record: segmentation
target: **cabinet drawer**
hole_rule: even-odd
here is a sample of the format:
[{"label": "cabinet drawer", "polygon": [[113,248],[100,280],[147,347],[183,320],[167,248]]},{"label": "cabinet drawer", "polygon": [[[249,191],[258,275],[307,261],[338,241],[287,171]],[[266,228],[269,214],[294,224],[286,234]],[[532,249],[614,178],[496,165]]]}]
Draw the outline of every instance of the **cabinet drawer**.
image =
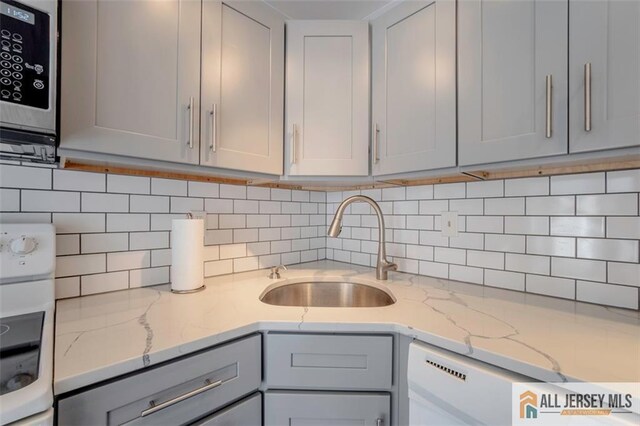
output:
[{"label": "cabinet drawer", "polygon": [[266,392],[265,397],[265,426],[296,426],[331,425],[388,426],[390,422],[390,395],[385,393],[378,393],[336,392],[331,393],[309,392]]},{"label": "cabinet drawer", "polygon": [[377,390],[389,389],[392,385],[392,362],[393,340],[392,336],[329,335],[267,334],[265,341],[265,359],[266,383],[269,388],[328,389],[342,389]]},{"label": "cabinet drawer", "polygon": [[253,425],[258,426],[262,424],[262,401],[261,394],[257,392],[251,396],[237,403],[191,425],[192,426],[229,426],[234,425],[243,426],[249,426]]},{"label": "cabinet drawer", "polygon": [[110,383],[61,400],[58,406],[59,424],[68,425],[176,425],[188,423],[200,418],[233,401],[258,389],[261,381],[261,336],[256,335],[234,342]]}]

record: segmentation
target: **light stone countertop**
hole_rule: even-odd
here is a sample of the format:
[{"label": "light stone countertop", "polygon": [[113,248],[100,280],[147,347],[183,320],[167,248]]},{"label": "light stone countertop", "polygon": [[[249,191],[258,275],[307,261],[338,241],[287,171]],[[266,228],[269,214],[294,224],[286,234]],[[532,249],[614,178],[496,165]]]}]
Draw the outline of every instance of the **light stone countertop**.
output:
[{"label": "light stone countertop", "polygon": [[[127,290],[58,301],[56,319],[54,393],[59,394],[184,355],[250,333],[263,330],[328,332],[397,332],[544,381],[640,382],[640,312],[606,307],[421,276],[390,272],[388,281],[376,281],[374,269],[329,261],[297,265],[283,272],[280,280],[268,279],[264,270],[205,279],[207,288],[202,292],[184,295],[171,294],[168,285]],[[391,306],[375,308],[315,308],[270,306],[259,301],[259,297],[268,286],[276,282],[312,278],[326,280],[343,279],[383,286],[393,294],[397,302]]]}]

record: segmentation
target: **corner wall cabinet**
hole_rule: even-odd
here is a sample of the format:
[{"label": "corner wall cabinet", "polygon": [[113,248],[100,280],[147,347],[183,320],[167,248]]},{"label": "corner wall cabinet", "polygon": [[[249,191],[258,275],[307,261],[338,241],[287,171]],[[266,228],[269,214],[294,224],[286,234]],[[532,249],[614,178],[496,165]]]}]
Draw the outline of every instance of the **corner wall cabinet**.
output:
[{"label": "corner wall cabinet", "polygon": [[284,19],[263,2],[187,0],[121,2],[104,0],[66,1],[62,8],[62,43],[61,148],[73,150],[274,174],[282,174],[282,125],[284,66]]},{"label": "corner wall cabinet", "polygon": [[624,147],[640,146],[640,2],[611,0],[589,1],[571,1],[569,19],[569,72],[570,96],[569,100],[570,136],[569,146],[572,153]]},{"label": "corner wall cabinet", "polygon": [[456,36],[455,31],[456,15],[455,2],[449,0],[433,1],[413,1],[400,4],[372,22],[372,175],[381,175],[456,166],[456,77],[455,62]]},{"label": "corner wall cabinet", "polygon": [[287,21],[286,84],[286,149],[285,156],[286,174],[293,176],[367,176],[369,171],[368,157],[369,137],[369,38],[368,21],[336,21],[294,20]]},{"label": "corner wall cabinet", "polygon": [[567,81],[568,53],[568,0],[547,1],[529,0],[508,2],[488,0],[469,0],[458,2],[458,144],[460,165],[466,165],[525,159],[568,153]]}]

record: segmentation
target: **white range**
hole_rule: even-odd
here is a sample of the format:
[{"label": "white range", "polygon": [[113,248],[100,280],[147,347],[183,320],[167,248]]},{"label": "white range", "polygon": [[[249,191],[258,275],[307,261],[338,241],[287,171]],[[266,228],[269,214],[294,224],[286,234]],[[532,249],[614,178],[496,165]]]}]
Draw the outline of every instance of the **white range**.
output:
[{"label": "white range", "polygon": [[52,425],[54,417],[52,384],[53,380],[53,351],[55,299],[54,294],[55,258],[55,228],[49,224],[0,224],[0,425],[24,426]]}]

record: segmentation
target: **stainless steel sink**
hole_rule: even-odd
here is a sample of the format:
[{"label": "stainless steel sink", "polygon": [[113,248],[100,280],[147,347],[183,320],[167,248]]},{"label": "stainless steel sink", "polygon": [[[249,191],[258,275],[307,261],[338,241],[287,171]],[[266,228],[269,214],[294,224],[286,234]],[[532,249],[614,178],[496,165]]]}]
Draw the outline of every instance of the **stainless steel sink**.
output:
[{"label": "stainless steel sink", "polygon": [[378,307],[387,306],[395,303],[395,299],[386,291],[370,285],[349,282],[331,281],[322,281],[320,282],[300,282],[280,285],[265,291],[260,298],[262,302],[273,305],[284,306],[334,307]]}]

